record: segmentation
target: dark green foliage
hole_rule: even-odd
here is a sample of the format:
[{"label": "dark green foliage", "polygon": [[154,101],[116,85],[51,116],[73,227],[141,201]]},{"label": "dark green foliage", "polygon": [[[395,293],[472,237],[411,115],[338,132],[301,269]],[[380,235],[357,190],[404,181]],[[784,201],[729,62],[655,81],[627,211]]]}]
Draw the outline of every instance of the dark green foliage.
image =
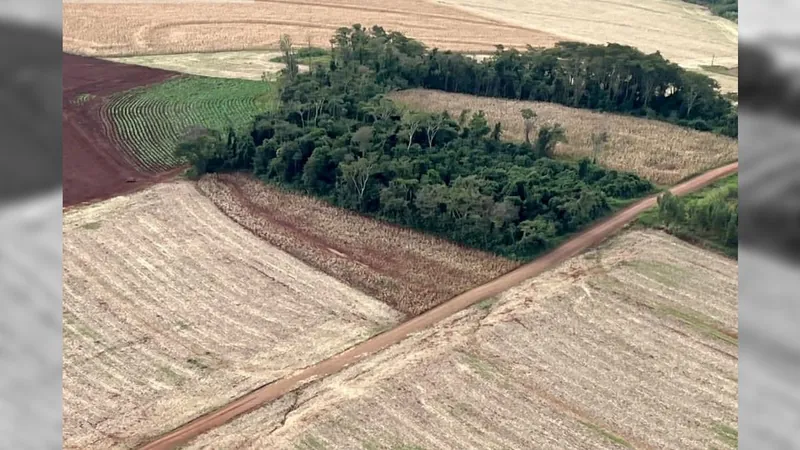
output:
[{"label": "dark green foliage", "polygon": [[[318,66],[310,72],[283,76],[281,96],[282,104],[278,111],[265,113],[255,118],[250,129],[238,134],[210,132],[186,141],[178,150],[199,173],[229,170],[247,170],[266,181],[325,199],[333,204],[388,221],[445,237],[458,243],[515,258],[528,259],[553,246],[565,236],[612,212],[613,206],[653,191],[652,184],[633,175],[604,169],[587,160],[576,163],[555,160],[548,157],[565,134],[559,125],[543,127],[532,145],[501,142],[502,128],[489,125],[483,112],[465,113],[456,121],[446,115],[404,111],[382,96],[398,81],[384,71],[384,66],[397,67],[396,74],[424,58],[424,48],[394,32],[380,39],[393,42],[381,48],[393,57],[372,68],[373,43],[360,28],[340,30],[334,39],[332,67]],[[348,42],[344,48],[337,42]]]},{"label": "dark green foliage", "polygon": [[338,30],[333,39],[331,68],[372,70],[377,83],[390,89],[424,88],[482,96],[551,102],[576,107],[648,117],[706,131],[712,131],[734,137],[738,134],[738,115],[731,102],[720,93],[718,83],[707,76],[688,71],[664,59],[659,53],[645,54],[633,47],[616,44],[600,45],[566,42],[547,49],[529,47],[527,51],[507,50],[500,46],[492,57],[479,62],[465,55],[426,49],[423,45],[398,33],[388,33],[378,26],[369,30],[358,25]]},{"label": "dark green foliage", "polygon": [[713,14],[720,16],[738,23],[738,0],[683,0],[687,2],[705,6],[709,8]]},{"label": "dark green foliage", "polygon": [[665,193],[659,198],[657,211],[650,215],[643,218],[644,223],[662,226],[680,237],[706,242],[711,246],[719,249],[732,256],[736,256],[738,252],[738,176],[733,176],[713,186],[693,195],[681,198]]}]

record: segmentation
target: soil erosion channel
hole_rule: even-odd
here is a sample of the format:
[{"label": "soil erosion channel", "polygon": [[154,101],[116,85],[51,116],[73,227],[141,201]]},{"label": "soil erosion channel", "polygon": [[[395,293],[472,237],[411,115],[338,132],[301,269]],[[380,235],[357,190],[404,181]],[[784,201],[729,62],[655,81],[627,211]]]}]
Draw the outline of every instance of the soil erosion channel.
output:
[{"label": "soil erosion channel", "polygon": [[[620,229],[642,212],[656,205],[657,194],[638,202],[583,232],[549,253],[485,284],[467,291],[436,307],[401,324],[390,330],[375,336],[335,356],[308,367],[295,374],[266,385],[247,394],[218,409],[204,415],[172,431],[141,447],[140,450],[162,450],[173,449],[204,433],[301,387],[310,382],[333,374],[357,362],[361,359],[397,343],[410,334],[424,329],[473,304],[502,292],[513,286],[554,267],[562,262],[599,243]],[[723,177],[738,172],[738,161],[707,172],[669,189],[674,195],[683,195],[698,190]]]}]

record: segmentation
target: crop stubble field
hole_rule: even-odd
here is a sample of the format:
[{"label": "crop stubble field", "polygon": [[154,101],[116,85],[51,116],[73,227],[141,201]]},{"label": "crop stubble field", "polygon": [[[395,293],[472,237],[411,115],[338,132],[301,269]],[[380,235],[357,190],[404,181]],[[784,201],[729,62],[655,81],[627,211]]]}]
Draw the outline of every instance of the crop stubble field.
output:
[{"label": "crop stubble field", "polygon": [[392,7],[379,0],[360,1],[356,4],[345,0],[328,0],[324,2],[305,0],[271,0],[255,2],[222,2],[207,4],[200,9],[195,2],[147,3],[99,3],[65,2],[63,6],[63,39],[65,51],[92,56],[126,56],[194,52],[245,50],[276,48],[281,34],[288,34],[300,45],[330,46],[329,40],[337,28],[358,23],[368,27],[378,24],[389,30],[402,32],[431,46],[452,50],[493,51],[498,43],[508,47],[551,46],[560,39],[549,34],[462,13],[454,15],[452,9],[418,0],[405,1]]},{"label": "crop stubble field", "polygon": [[609,135],[608,147],[598,155],[598,162],[606,167],[622,171],[630,171],[657,184],[668,185],[674,184],[690,176],[735,160],[739,157],[737,141],[727,137],[697,131],[658,121],[597,112],[549,103],[520,101],[482,97],[429,90],[415,89],[390,93],[390,98],[411,108],[433,112],[448,111],[452,117],[457,117],[464,108],[476,112],[483,109],[491,125],[500,121],[503,125],[504,138],[519,141],[524,140],[524,125],[520,110],[528,107],[537,113],[536,127],[560,123],[566,130],[568,142],[557,144],[556,155],[571,158],[592,157],[592,133],[607,131]]},{"label": "crop stubble field", "polygon": [[726,91],[739,91],[736,78],[702,70],[701,66],[714,63],[728,67],[738,66],[738,24],[714,15],[704,7],[677,0],[578,0],[567,2],[556,0],[506,0],[499,2],[492,0],[429,0],[438,5],[447,6],[478,16],[559,36],[566,40],[600,44],[610,42],[634,46],[648,53],[659,51],[665,58],[687,68],[695,69],[717,80]]},{"label": "crop stubble field", "polygon": [[518,263],[484,252],[461,247],[447,241],[357,215],[329,205],[319,200],[286,192],[244,175],[207,175],[199,181],[198,188],[227,215],[262,239],[402,312],[413,315],[420,313],[470,288],[491,280],[517,267]]},{"label": "crop stubble field", "polygon": [[64,274],[64,346],[63,379],[65,448],[128,448],[168,430],[243,393],[338,352],[397,322],[403,316],[380,302],[320,272],[259,239],[221,213],[192,183],[180,181],[161,184],[140,192],[65,211],[63,236]]},{"label": "crop stubble field", "polygon": [[361,449],[610,448],[684,448],[688,449],[735,448],[738,392],[737,267],[735,261],[704,251],[658,231],[629,231],[543,275],[501,294],[495,301],[481,303],[366,360],[199,437],[189,448]]},{"label": "crop stubble field", "polygon": [[64,206],[72,206],[79,203],[111,197],[116,194],[128,192],[159,181],[169,174],[150,172],[144,170],[121,138],[109,113],[109,98],[119,91],[160,83],[175,77],[177,73],[143,67],[125,65],[75,55],[63,54],[62,140],[63,164],[62,170]]}]

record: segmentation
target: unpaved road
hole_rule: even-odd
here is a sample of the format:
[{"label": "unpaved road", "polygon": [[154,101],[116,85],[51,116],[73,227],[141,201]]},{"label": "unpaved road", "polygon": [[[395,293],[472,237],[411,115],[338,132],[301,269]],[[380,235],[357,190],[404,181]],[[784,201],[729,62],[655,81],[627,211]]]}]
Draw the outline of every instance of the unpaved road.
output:
[{"label": "unpaved road", "polygon": [[[141,447],[140,450],[160,450],[173,449],[208,431],[318,379],[331,375],[357,362],[361,359],[399,342],[410,334],[428,327],[443,319],[480,301],[500,293],[521,282],[556,266],[562,262],[597,244],[617,231],[643,211],[656,205],[657,196],[652,196],[629,207],[578,235],[553,251],[492,281],[463,293],[440,305],[389,330],[328,359],[306,368],[297,373],[262,387],[218,409],[200,417],[176,429]],[[723,177],[738,172],[738,161],[722,167],[714,169],[670,189],[675,195],[683,195],[697,190]]]}]

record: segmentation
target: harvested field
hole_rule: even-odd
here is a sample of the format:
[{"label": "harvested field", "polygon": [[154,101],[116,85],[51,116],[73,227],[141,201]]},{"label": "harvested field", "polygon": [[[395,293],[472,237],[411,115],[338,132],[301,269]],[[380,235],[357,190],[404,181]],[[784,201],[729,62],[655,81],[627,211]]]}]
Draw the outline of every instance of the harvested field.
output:
[{"label": "harvested field", "polygon": [[634,46],[648,53],[660,51],[665,58],[682,66],[698,70],[718,80],[724,88],[737,91],[739,86],[712,72],[703,71],[699,66],[714,63],[729,66],[738,65],[738,24],[714,15],[707,8],[677,0],[581,0],[566,2],[555,0],[505,0],[501,2],[487,0],[428,0],[438,5],[448,6],[474,15],[563,37],[563,39],[596,44],[617,43]]},{"label": "harvested field", "polygon": [[203,177],[198,188],[231,218],[271,244],[405,313],[416,315],[470,288],[488,281],[517,267],[517,263],[486,253],[461,247],[443,240],[360,216],[329,205],[322,201],[285,192],[243,175],[217,175]]},{"label": "harvested field", "polygon": [[498,121],[503,123],[504,138],[521,142],[524,138],[524,126],[520,111],[527,107],[537,112],[536,126],[559,123],[566,129],[568,142],[557,144],[556,155],[568,158],[592,157],[592,133],[607,131],[609,135],[608,147],[598,156],[598,163],[613,169],[632,172],[657,184],[671,185],[690,176],[738,159],[738,146],[736,140],[727,137],[692,130],[663,122],[648,119],[602,113],[543,102],[527,102],[474,96],[430,90],[413,89],[391,93],[392,99],[411,108],[438,112],[446,110],[455,118],[462,110],[485,111],[491,126]]},{"label": "harvested field", "polygon": [[109,58],[113,61],[126,64],[133,64],[200,76],[254,80],[261,80],[264,73],[269,76],[278,72],[286,66],[282,63],[277,63],[269,60],[282,55],[278,52],[264,51],[239,51],[237,52],[191,53],[168,55],[155,55]]},{"label": "harvested field", "polygon": [[195,52],[246,50],[277,48],[280,34],[290,34],[298,45],[330,46],[330,38],[337,28],[358,23],[368,27],[377,24],[389,30],[400,31],[429,45],[452,50],[493,51],[496,44],[522,48],[527,44],[538,46],[551,46],[560,39],[552,35],[520,27],[511,26],[419,0],[404,1],[400,6],[387,7],[386,1],[370,0],[355,3],[344,0],[272,0],[260,2],[232,2],[208,4],[199,9],[194,2],[160,3],[64,3],[63,8],[63,43],[65,51],[92,56],[127,56]]},{"label": "harvested field", "polygon": [[738,410],[737,266],[735,262],[691,246],[658,231],[634,231],[623,234],[541,276],[500,295],[494,302],[483,302],[368,359],[197,438],[188,448],[363,449],[610,448],[675,448],[705,450],[709,448],[735,448]]},{"label": "harvested field", "polygon": [[63,385],[64,407],[64,447],[74,449],[101,448],[131,448],[241,394],[336,353],[397,322],[402,316],[382,303],[314,269],[266,243],[227,218],[189,182],[172,182],[89,206],[76,208],[65,213],[63,238],[64,292],[63,310],[64,346]]},{"label": "harvested field", "polygon": [[70,206],[87,201],[107,198],[147,186],[162,179],[170,174],[148,173],[143,171],[131,156],[125,154],[125,148],[108,114],[108,97],[117,92],[137,87],[159,83],[174,77],[177,73],[135,66],[130,66],[79,56],[63,54],[63,107],[62,112],[63,190],[64,206]]}]

